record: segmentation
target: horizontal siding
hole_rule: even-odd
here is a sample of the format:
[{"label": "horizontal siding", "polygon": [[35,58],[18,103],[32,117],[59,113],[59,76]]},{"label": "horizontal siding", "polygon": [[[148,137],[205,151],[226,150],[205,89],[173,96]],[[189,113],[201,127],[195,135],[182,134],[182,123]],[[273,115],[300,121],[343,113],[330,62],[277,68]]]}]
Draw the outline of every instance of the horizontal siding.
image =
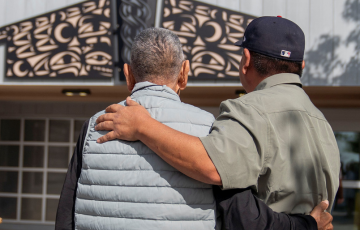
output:
[{"label": "horizontal siding", "polygon": [[85,0],[0,0],[0,27],[9,24],[29,18],[61,8],[84,1]]},{"label": "horizontal siding", "polygon": [[240,11],[240,0],[221,0],[223,1],[217,0],[217,4],[218,6],[234,10],[235,11]]},{"label": "horizontal siding", "polygon": [[287,17],[286,6],[288,1],[286,0],[279,0],[275,1],[263,1],[263,7],[262,5],[263,11],[262,17],[263,16],[277,16],[279,15],[283,17]]}]

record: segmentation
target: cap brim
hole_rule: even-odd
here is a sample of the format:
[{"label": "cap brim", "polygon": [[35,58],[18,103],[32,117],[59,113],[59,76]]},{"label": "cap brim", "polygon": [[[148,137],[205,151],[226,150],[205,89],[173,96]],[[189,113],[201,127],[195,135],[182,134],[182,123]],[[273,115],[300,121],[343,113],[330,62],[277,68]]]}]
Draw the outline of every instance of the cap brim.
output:
[{"label": "cap brim", "polygon": [[235,41],[234,45],[242,47],[243,41],[241,40],[236,42]]}]

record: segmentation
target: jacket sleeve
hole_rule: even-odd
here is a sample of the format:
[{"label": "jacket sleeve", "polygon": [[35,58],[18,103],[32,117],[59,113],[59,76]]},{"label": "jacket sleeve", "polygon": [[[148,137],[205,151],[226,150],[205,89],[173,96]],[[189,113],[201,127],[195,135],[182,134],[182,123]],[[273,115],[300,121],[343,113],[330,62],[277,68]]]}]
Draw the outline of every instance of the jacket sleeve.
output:
[{"label": "jacket sleeve", "polygon": [[219,217],[217,223],[222,225],[222,229],[230,230],[253,229],[260,230],[264,229],[285,230],[303,230],[308,229],[313,230],[317,230],[317,224],[314,218],[308,215],[290,215],[275,212],[264,203],[253,195],[250,188],[244,189],[222,190],[217,186],[213,186],[213,190],[217,205],[217,210]]},{"label": "jacket sleeve", "polygon": [[56,217],[55,226],[55,230],[71,230],[75,228],[74,216],[75,204],[77,185],[78,180],[80,176],[82,164],[82,151],[89,123],[89,121],[84,123],[81,131],[72,157],[70,162],[64,183],[61,193],[58,206]]}]

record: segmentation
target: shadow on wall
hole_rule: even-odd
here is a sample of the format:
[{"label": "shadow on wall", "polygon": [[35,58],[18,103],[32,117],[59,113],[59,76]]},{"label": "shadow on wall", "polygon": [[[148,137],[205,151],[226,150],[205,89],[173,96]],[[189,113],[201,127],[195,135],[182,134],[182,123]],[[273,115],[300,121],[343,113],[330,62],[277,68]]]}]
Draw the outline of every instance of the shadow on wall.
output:
[{"label": "shadow on wall", "polygon": [[[360,16],[358,12],[360,8],[360,4],[359,0],[346,0],[342,15],[343,19],[348,23],[354,24],[354,29],[344,38],[339,35],[332,36],[328,34],[321,35],[317,46],[305,53],[306,65],[302,79],[306,85],[332,85],[351,86],[360,85],[360,80],[358,76],[360,66],[359,65],[360,37]],[[340,54],[345,52],[345,54]]]}]

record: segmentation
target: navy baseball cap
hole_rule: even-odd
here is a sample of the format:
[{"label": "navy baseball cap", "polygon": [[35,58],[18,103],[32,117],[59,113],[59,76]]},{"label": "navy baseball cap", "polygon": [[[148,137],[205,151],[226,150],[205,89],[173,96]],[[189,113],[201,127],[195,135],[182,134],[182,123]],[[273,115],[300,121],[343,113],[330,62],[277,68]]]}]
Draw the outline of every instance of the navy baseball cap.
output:
[{"label": "navy baseball cap", "polygon": [[248,49],[248,50],[268,56],[284,60],[293,61],[303,61],[304,57],[305,41],[305,37],[303,32],[299,26],[293,22],[280,16],[274,17],[265,16],[254,19],[247,27],[242,41],[235,42],[235,45]]}]

